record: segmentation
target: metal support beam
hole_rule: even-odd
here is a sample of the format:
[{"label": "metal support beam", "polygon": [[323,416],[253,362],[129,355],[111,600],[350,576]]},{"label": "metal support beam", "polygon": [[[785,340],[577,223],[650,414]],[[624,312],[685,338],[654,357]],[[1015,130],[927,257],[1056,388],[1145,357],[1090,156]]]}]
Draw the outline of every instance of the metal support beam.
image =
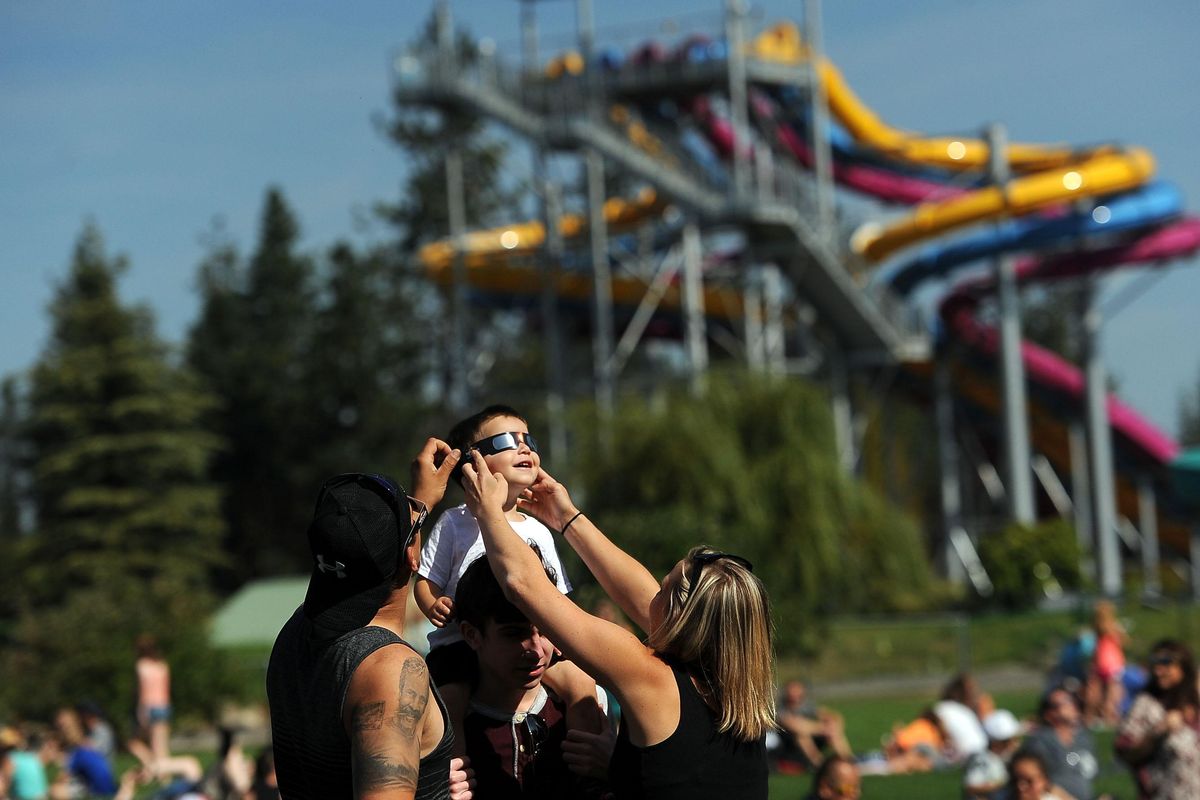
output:
[{"label": "metal support beam", "polygon": [[[542,284],[540,301],[544,340],[546,344],[545,360],[546,376],[546,408],[549,427],[548,454],[553,464],[566,464],[568,445],[565,406],[565,400],[568,381],[563,351],[557,288],[564,248],[558,224],[562,212],[558,186],[543,179],[542,205],[545,230],[545,246],[540,256]],[[539,174],[545,176],[544,158],[539,154],[536,163]]]},{"label": "metal support beam", "polygon": [[832,347],[829,352],[831,395],[835,440],[838,450],[839,462],[845,474],[853,474],[857,463],[857,450],[854,432],[853,412],[849,390],[849,377],[845,354],[836,347]]},{"label": "metal support beam", "polygon": [[765,363],[769,374],[780,375],[786,373],[786,357],[783,313],[784,299],[784,288],[783,279],[778,268],[773,265],[766,265],[762,271],[764,324],[763,336]]},{"label": "metal support beam", "polygon": [[765,365],[765,354],[763,326],[763,292],[759,272],[755,270],[744,270],[743,303],[743,321],[746,362],[751,371],[757,372],[762,371]]},{"label": "metal support beam", "polygon": [[[1015,272],[1015,259],[1010,253],[996,256],[993,267],[999,304],[1000,350],[1004,425],[1004,445],[1007,495],[1009,499],[1009,513],[1014,522],[1031,526],[1035,520],[1034,498],[1031,471],[1031,457],[1025,389],[1025,373],[1020,350],[1021,323]],[[992,124],[987,131],[990,153],[990,176],[994,184],[1004,189],[1009,179],[1006,129],[1002,124]]]},{"label": "metal support beam", "polygon": [[1106,373],[1100,351],[1100,340],[1102,317],[1096,299],[1096,291],[1085,292],[1086,305],[1083,315],[1083,354],[1086,392],[1085,407],[1089,456],[1092,517],[1098,560],[1098,578],[1101,592],[1111,598],[1121,594],[1123,581],[1117,527],[1111,431],[1107,408]]},{"label": "metal support beam", "polygon": [[1191,588],[1192,597],[1193,601],[1200,601],[1200,520],[1193,523],[1190,539],[1190,566]]},{"label": "metal support beam", "polygon": [[453,145],[446,155],[445,168],[449,230],[454,249],[454,257],[452,266],[453,284],[451,292],[451,334],[448,396],[447,400],[451,409],[458,413],[465,411],[470,401],[470,389],[467,379],[468,372],[467,355],[467,269],[465,259],[465,237],[466,215],[461,151]]},{"label": "metal support beam", "polygon": [[727,0],[726,28],[727,58],[731,122],[733,129],[733,171],[735,196],[740,202],[749,196],[750,166],[748,162],[749,126],[747,81],[745,64],[744,37],[746,10],[744,0]]},{"label": "metal support beam", "polygon": [[1095,550],[1091,517],[1092,508],[1086,435],[1082,425],[1073,419],[1068,425],[1068,435],[1075,532],[1081,555],[1081,569],[1085,577],[1093,581],[1097,579],[1096,571]]},{"label": "metal support beam", "polygon": [[684,227],[682,237],[683,261],[683,291],[685,334],[688,358],[690,387],[693,394],[699,396],[705,392],[708,361],[707,337],[703,287],[701,239],[699,229],[695,222],[689,222]]},{"label": "metal support beam", "polygon": [[1162,591],[1160,569],[1160,555],[1158,535],[1156,495],[1152,479],[1147,475],[1141,475],[1138,480],[1138,503],[1139,525],[1142,540],[1143,594],[1148,599],[1160,598]]},{"label": "metal support beam", "polygon": [[935,415],[940,473],[940,495],[942,515],[942,552],[945,574],[948,580],[959,585],[967,578],[965,567],[954,545],[954,531],[962,529],[962,497],[958,455],[954,440],[954,417],[952,381],[945,354],[939,354],[935,359]]},{"label": "metal support beam", "polygon": [[[598,412],[603,420],[602,429],[606,429],[614,411],[614,383],[610,368],[610,361],[613,350],[613,318],[608,247],[607,225],[604,215],[604,164],[601,154],[593,148],[589,148],[585,155],[587,180],[590,252],[593,275],[593,352],[596,403]],[[609,435],[608,430],[602,430],[602,438]]]},{"label": "metal support beam", "polygon": [[804,17],[811,75],[810,92],[811,145],[813,152],[813,169],[816,182],[816,228],[824,240],[831,243],[835,241],[834,231],[832,161],[832,155],[829,137],[828,109],[825,89],[817,68],[823,57],[821,10],[821,0],[805,0]]}]

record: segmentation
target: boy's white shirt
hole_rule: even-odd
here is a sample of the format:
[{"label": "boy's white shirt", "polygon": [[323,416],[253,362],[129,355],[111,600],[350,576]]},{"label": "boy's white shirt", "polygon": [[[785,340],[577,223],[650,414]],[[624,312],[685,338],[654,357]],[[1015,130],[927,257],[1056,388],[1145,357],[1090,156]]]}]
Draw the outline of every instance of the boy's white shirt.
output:
[{"label": "boy's white shirt", "polygon": [[[478,523],[463,504],[448,510],[441,515],[423,545],[418,574],[428,579],[442,588],[442,594],[454,598],[459,580],[471,563],[486,552]],[[566,595],[572,589],[556,549],[552,532],[533,517],[524,514],[521,521],[510,521],[511,526],[522,539],[536,544],[541,552],[544,563],[555,571],[557,587]],[[427,637],[430,650],[462,640],[458,625],[452,622],[441,628],[435,628]]]}]

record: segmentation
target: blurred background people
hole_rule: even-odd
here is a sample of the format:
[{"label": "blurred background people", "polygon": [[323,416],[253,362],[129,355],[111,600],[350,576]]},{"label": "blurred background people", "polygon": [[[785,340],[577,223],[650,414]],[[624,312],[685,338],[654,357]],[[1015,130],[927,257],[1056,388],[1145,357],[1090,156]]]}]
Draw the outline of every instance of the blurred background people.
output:
[{"label": "blurred background people", "polygon": [[983,728],[988,737],[988,748],[969,757],[963,770],[964,800],[1005,800],[1009,779],[1009,760],[1021,744],[1021,724],[1011,712],[1005,709],[998,709],[987,716],[983,722]]},{"label": "blurred background people", "polygon": [[1200,691],[1197,684],[1197,670],[1192,652],[1180,642],[1166,638],[1156,643],[1151,651],[1149,684],[1134,700],[1129,712],[1119,725],[1115,746],[1118,756],[1132,768],[1140,797],[1149,800],[1181,800],[1200,797]]},{"label": "blurred background people", "polygon": [[1091,800],[1093,793],[1092,783],[1099,771],[1093,736],[1083,723],[1080,703],[1077,696],[1062,686],[1049,689],[1040,702],[1038,723],[1026,738],[1025,749],[1035,752],[1041,757],[1051,782],[1078,800]]}]

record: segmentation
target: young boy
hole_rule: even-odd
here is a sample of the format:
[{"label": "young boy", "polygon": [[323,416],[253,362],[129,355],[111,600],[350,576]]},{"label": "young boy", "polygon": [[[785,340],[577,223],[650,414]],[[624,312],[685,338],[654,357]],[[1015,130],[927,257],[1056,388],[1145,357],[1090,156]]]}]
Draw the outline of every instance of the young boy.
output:
[{"label": "young boy", "polygon": [[[424,544],[413,596],[419,608],[436,627],[428,636],[430,650],[426,660],[430,674],[445,703],[455,729],[459,732],[479,667],[473,651],[465,642],[457,625],[448,624],[454,616],[454,599],[458,582],[468,566],[485,552],[478,524],[464,504],[443,512]],[[515,532],[539,550],[564,595],[572,590],[554,545],[553,533],[534,518],[519,512],[517,505],[522,493],[536,481],[541,464],[536,441],[529,433],[527,422],[517,411],[505,405],[492,405],[454,425],[447,438],[448,444],[464,453],[451,479],[458,478],[471,450],[479,450],[491,472],[503,475],[510,489],[504,511]],[[545,680],[568,704],[568,726],[598,733],[602,718],[595,701],[595,682],[570,662],[559,662],[546,672]],[[462,740],[456,737],[456,755],[464,754]]]},{"label": "young boy", "polygon": [[[604,784],[588,776],[574,773],[568,765],[569,744],[565,702],[542,684],[554,653],[553,644],[504,596],[485,555],[471,563],[458,584],[457,615],[461,632],[477,657],[479,674],[460,733],[476,779],[475,795],[484,798],[520,798],[531,800],[546,798],[598,798],[607,794]],[[590,742],[595,763],[609,763],[615,734],[577,739],[574,750]]]}]

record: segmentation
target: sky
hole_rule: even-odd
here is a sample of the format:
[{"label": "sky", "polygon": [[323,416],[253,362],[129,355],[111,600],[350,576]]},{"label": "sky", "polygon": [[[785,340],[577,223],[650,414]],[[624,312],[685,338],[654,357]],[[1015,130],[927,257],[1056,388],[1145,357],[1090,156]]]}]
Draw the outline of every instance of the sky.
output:
[{"label": "sky", "polygon": [[[371,120],[388,109],[392,62],[400,46],[416,38],[433,0],[211,2],[110,0],[4,0],[0,10],[0,375],[28,369],[45,345],[49,324],[45,309],[69,265],[72,244],[87,221],[96,222],[112,253],[126,254],[131,265],[121,284],[123,298],[151,306],[166,340],[181,343],[198,310],[194,276],[215,223],[245,253],[253,247],[264,193],[278,185],[299,218],[306,250],[321,251],[340,238],[364,244],[386,238],[387,230],[371,218],[373,204],[397,199],[405,169],[403,154],[385,140]],[[890,124],[918,131],[971,135],[991,122],[1004,122],[1012,140],[1082,143],[1117,141],[1145,146],[1157,157],[1160,175],[1182,187],[1191,210],[1200,209],[1200,105],[1194,98],[1200,79],[1200,4],[1192,0],[906,0],[836,0],[823,4],[823,47],[861,98]],[[1105,278],[1103,352],[1125,400],[1168,434],[1176,432],[1179,395],[1200,383],[1200,264],[1193,259],[1154,274],[1122,273]],[[598,33],[627,43],[719,21],[720,0],[593,1]],[[519,4],[513,0],[451,0],[455,20],[517,55]],[[538,4],[546,56],[572,35],[575,3],[565,0]],[[801,16],[804,3],[770,0],[752,5],[757,25]]]}]

